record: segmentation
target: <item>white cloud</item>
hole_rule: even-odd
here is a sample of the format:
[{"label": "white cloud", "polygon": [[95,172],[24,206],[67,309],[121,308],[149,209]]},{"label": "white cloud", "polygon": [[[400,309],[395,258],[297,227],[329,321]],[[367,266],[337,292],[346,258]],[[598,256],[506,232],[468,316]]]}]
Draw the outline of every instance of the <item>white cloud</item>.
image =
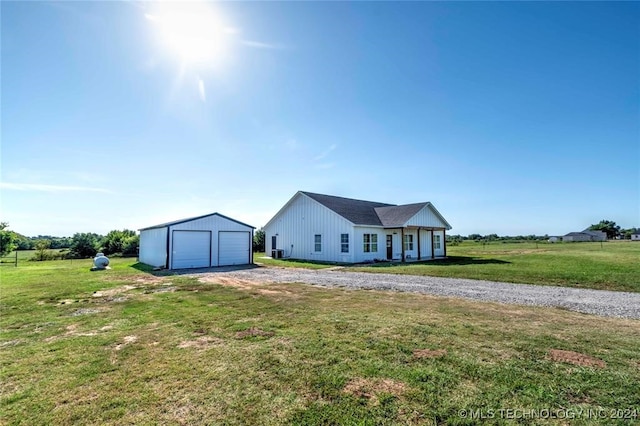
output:
[{"label": "white cloud", "polygon": [[337,148],[337,144],[333,144],[330,146],[323,152],[319,155],[314,158],[314,161],[318,161],[325,158],[333,151]]},{"label": "white cloud", "polygon": [[38,184],[20,183],[4,182],[0,182],[0,188],[9,190],[24,191],[54,192],[89,192],[110,193],[114,193],[111,191],[103,188],[87,187],[82,186],[60,185]]},{"label": "white cloud", "polygon": [[246,46],[261,49],[282,50],[286,49],[286,47],[282,45],[274,44],[267,43],[249,40],[241,40],[241,43]]}]

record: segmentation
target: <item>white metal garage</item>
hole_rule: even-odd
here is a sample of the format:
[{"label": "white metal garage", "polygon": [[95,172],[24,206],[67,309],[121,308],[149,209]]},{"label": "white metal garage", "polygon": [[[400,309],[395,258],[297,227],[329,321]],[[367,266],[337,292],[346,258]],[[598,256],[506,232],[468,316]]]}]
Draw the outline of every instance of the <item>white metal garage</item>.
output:
[{"label": "white metal garage", "polygon": [[253,260],[252,255],[252,243],[254,227],[217,213],[213,213],[208,215],[171,222],[140,229],[140,246],[139,261],[155,267],[162,267],[170,269],[180,269],[251,264]]}]

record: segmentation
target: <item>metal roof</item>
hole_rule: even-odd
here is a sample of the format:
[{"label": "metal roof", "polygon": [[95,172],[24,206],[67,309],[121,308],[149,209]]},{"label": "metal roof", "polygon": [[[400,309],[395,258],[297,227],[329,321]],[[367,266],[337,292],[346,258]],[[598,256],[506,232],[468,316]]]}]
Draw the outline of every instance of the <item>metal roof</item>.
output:
[{"label": "metal roof", "polygon": [[188,222],[208,217],[213,216],[218,216],[231,221],[239,224],[245,226],[255,229],[255,227],[241,222],[224,215],[223,215],[216,212],[200,216],[183,219],[156,225],[143,228],[140,228],[139,231],[153,229],[168,227],[170,226]]}]

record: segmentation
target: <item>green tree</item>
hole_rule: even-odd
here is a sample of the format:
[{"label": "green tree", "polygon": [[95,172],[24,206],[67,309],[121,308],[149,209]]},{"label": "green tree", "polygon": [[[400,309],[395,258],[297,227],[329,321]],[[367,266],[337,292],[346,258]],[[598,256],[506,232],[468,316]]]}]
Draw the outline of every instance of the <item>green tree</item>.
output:
[{"label": "green tree", "polygon": [[608,239],[613,239],[620,234],[620,226],[616,225],[614,221],[605,220],[601,220],[598,224],[594,224],[589,227],[588,230],[593,230],[602,231],[606,233]]},{"label": "green tree", "polygon": [[262,227],[260,229],[254,232],[253,243],[253,252],[264,252],[265,250],[265,233]]},{"label": "green tree", "polygon": [[139,235],[134,235],[127,237],[123,240],[122,253],[123,256],[137,256],[139,251]]},{"label": "green tree", "polygon": [[29,250],[33,248],[33,242],[27,237],[18,233],[14,232],[13,232],[15,236],[16,250]]},{"label": "green tree", "polygon": [[108,255],[116,253],[123,253],[125,245],[129,245],[128,249],[131,250],[131,245],[133,242],[132,238],[136,237],[135,231],[125,229],[121,231],[119,230],[113,230],[108,233],[105,237],[103,241],[103,247],[102,249],[105,254]]},{"label": "green tree", "polygon": [[5,256],[15,250],[17,246],[16,239],[16,235],[14,232],[7,229],[9,225],[5,222],[0,222],[0,256]]},{"label": "green tree", "polygon": [[34,246],[36,251],[35,258],[36,260],[40,261],[45,260],[47,253],[48,250],[51,246],[51,241],[47,239],[39,239],[41,240],[37,240]]},{"label": "green tree", "polygon": [[93,257],[97,253],[101,237],[100,235],[93,233],[75,233],[72,239],[72,243],[70,248],[70,252],[72,256],[83,258]]}]

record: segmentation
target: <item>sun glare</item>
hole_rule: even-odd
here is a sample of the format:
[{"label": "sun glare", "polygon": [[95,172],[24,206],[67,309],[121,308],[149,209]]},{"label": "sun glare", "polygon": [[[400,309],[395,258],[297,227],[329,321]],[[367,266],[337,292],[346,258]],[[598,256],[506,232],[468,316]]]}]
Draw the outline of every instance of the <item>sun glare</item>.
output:
[{"label": "sun glare", "polygon": [[222,21],[209,4],[199,3],[173,3],[163,2],[158,4],[158,10],[144,15],[154,26],[164,47],[171,53],[179,56],[184,63],[192,65],[215,65],[220,62],[224,54],[226,41],[228,33]]}]

